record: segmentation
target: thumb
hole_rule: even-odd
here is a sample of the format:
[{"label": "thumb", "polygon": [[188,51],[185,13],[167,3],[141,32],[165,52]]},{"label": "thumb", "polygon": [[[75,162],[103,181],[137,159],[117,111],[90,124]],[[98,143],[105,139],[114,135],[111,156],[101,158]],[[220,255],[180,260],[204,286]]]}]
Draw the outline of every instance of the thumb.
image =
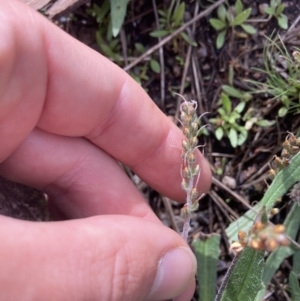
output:
[{"label": "thumb", "polygon": [[179,235],[160,224],[139,218],[119,215],[110,215],[62,222],[36,223],[16,220],[5,217],[0,217],[0,239],[2,243],[0,254],[0,300],[12,301],[17,300],[44,301],[110,300],[114,301],[163,300],[174,298],[186,290],[193,283],[196,270],[196,261],[193,254]]}]

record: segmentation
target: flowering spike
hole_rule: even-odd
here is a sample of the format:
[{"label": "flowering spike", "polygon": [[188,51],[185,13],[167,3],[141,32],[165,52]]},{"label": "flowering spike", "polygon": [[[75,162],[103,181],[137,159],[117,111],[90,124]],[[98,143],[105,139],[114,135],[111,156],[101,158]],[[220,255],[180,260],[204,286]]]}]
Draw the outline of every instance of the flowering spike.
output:
[{"label": "flowering spike", "polygon": [[199,120],[196,113],[197,105],[197,101],[187,101],[181,96],[184,100],[180,107],[181,113],[180,112],[181,121],[183,128],[183,132],[188,140],[183,140],[182,144],[183,150],[182,156],[183,160],[182,174],[183,180],[181,185],[183,189],[187,194],[186,203],[181,211],[181,215],[184,220],[184,224],[182,236],[187,241],[190,220],[190,216],[193,211],[197,210],[198,206],[199,193],[196,188],[197,184],[200,174],[200,169],[199,165],[195,164],[196,160],[195,153],[194,153],[197,148],[198,141],[197,136],[199,129]]}]

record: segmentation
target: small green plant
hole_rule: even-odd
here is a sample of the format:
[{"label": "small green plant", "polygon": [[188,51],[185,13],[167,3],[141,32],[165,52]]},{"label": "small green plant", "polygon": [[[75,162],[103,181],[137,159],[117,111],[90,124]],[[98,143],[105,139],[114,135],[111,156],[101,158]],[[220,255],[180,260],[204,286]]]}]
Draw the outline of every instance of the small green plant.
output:
[{"label": "small green plant", "polygon": [[278,24],[281,28],[286,30],[288,27],[288,19],[286,15],[282,13],[285,7],[281,0],[271,0],[270,3],[270,5],[266,4],[264,8],[264,12],[269,15],[269,16],[274,17],[277,19]]},{"label": "small green plant", "polygon": [[228,95],[222,92],[219,103],[221,106],[218,110],[219,117],[215,118],[211,118],[209,121],[216,126],[215,133],[216,139],[221,140],[226,135],[229,139],[232,147],[236,147],[242,145],[246,140],[248,136],[248,132],[244,127],[240,125],[242,117],[241,114],[245,108],[246,102],[242,101],[234,108],[232,106],[232,102]]},{"label": "small green plant", "polygon": [[[171,34],[183,24],[183,18],[185,11],[185,2],[181,2],[177,0],[172,0],[169,8],[165,10],[160,9],[158,12],[160,16],[159,20],[161,29],[152,31],[150,34],[150,36],[158,38],[160,37],[164,37]],[[179,40],[181,38],[189,44],[193,46],[197,46],[197,43],[190,38],[185,32],[181,32],[179,36],[173,39],[173,48],[175,52],[177,52]]]},{"label": "small green plant", "polygon": [[116,63],[120,63],[120,53],[121,49],[120,42],[119,38],[115,38],[113,34],[112,26],[112,22],[110,12],[111,9],[109,0],[105,0],[100,7],[97,4],[93,4],[92,8],[88,9],[87,13],[93,16],[96,20],[96,22],[100,25],[96,33],[96,40],[101,52],[104,55],[109,58]]},{"label": "small green plant", "polygon": [[[212,118],[208,121],[216,126],[215,133],[216,139],[221,140],[224,136],[228,137],[233,148],[240,146],[247,140],[249,130],[255,125],[262,127],[268,127],[273,125],[276,121],[271,121],[264,119],[254,107],[250,106],[244,114],[243,112],[245,109],[247,103],[252,99],[252,95],[247,92],[243,92],[231,86],[227,85],[223,85],[222,88],[223,92],[218,103],[220,106],[217,112],[219,114],[216,118]],[[239,102],[237,106],[233,108],[231,97],[237,98]]]},{"label": "small green plant", "polygon": [[86,11],[91,15],[95,17],[98,23],[102,23],[103,20],[105,20],[105,16],[110,12],[109,17],[109,24],[108,28],[107,33],[115,37],[118,35],[123,24],[126,15],[127,7],[129,0],[120,1],[116,0],[105,0],[100,7],[96,4],[93,4],[92,8],[91,8]]},{"label": "small green plant", "polygon": [[260,72],[265,73],[267,78],[265,82],[249,81],[255,85],[257,89],[254,90],[254,93],[270,95],[275,100],[273,101],[281,102],[281,106],[278,112],[278,116],[281,117],[285,116],[288,112],[299,113],[300,109],[300,53],[298,49],[294,50],[291,56],[279,35],[278,38],[273,39],[269,38],[264,50],[263,58],[264,62],[264,69],[258,69]]},{"label": "small green plant", "polygon": [[[221,4],[217,10],[217,14],[218,18],[214,18],[208,19],[212,27],[219,32],[217,36],[216,46],[219,50],[224,44],[226,35],[230,27],[233,33],[234,34],[238,34],[235,29],[239,25],[246,33],[251,35],[256,33],[256,29],[250,25],[245,23],[250,16],[252,8],[245,9],[243,4],[241,0],[236,0],[234,7],[229,7],[226,9],[225,5]],[[240,37],[243,37],[243,35],[239,34]]]},{"label": "small green plant", "polygon": [[[144,61],[134,68],[134,70],[130,71],[130,75],[140,84],[141,84],[143,80],[149,80],[149,70],[153,71],[155,73],[159,74],[161,70],[161,68],[159,62],[155,59],[150,56],[150,60],[148,60]],[[144,53],[146,50],[142,44],[140,43],[135,43],[135,52],[138,54]]]}]

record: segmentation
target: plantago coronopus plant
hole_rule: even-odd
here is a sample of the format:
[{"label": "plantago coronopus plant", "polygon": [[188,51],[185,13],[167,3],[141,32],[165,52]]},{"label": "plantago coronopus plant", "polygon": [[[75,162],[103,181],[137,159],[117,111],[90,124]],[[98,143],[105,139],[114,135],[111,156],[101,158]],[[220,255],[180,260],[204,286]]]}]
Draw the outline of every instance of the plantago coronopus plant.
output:
[{"label": "plantago coronopus plant", "polygon": [[199,130],[199,123],[201,117],[202,116],[198,117],[196,112],[197,106],[197,102],[193,100],[192,101],[188,101],[184,100],[180,107],[180,118],[183,128],[183,132],[186,137],[182,142],[183,151],[182,152],[182,158],[183,162],[181,174],[182,176],[182,181],[181,185],[187,196],[185,204],[181,211],[181,216],[184,220],[184,224],[183,229],[182,236],[186,241],[187,239],[190,225],[191,213],[198,209],[198,201],[203,196],[199,194],[197,190],[197,185],[200,175],[200,166],[196,163],[195,152],[198,146],[198,140],[197,136],[201,128]]}]

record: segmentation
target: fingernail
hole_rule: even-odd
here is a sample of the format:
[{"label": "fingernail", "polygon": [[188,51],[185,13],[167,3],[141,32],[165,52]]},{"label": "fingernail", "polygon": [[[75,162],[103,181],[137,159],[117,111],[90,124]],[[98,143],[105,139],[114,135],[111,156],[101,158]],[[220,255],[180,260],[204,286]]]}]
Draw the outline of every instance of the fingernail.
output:
[{"label": "fingernail", "polygon": [[181,294],[188,286],[194,278],[196,273],[197,265],[196,259],[194,255],[190,249],[185,247],[179,247],[168,252],[163,256],[159,262],[155,279],[152,287],[150,293],[146,299],[151,301],[158,300],[162,300],[171,299]]}]

